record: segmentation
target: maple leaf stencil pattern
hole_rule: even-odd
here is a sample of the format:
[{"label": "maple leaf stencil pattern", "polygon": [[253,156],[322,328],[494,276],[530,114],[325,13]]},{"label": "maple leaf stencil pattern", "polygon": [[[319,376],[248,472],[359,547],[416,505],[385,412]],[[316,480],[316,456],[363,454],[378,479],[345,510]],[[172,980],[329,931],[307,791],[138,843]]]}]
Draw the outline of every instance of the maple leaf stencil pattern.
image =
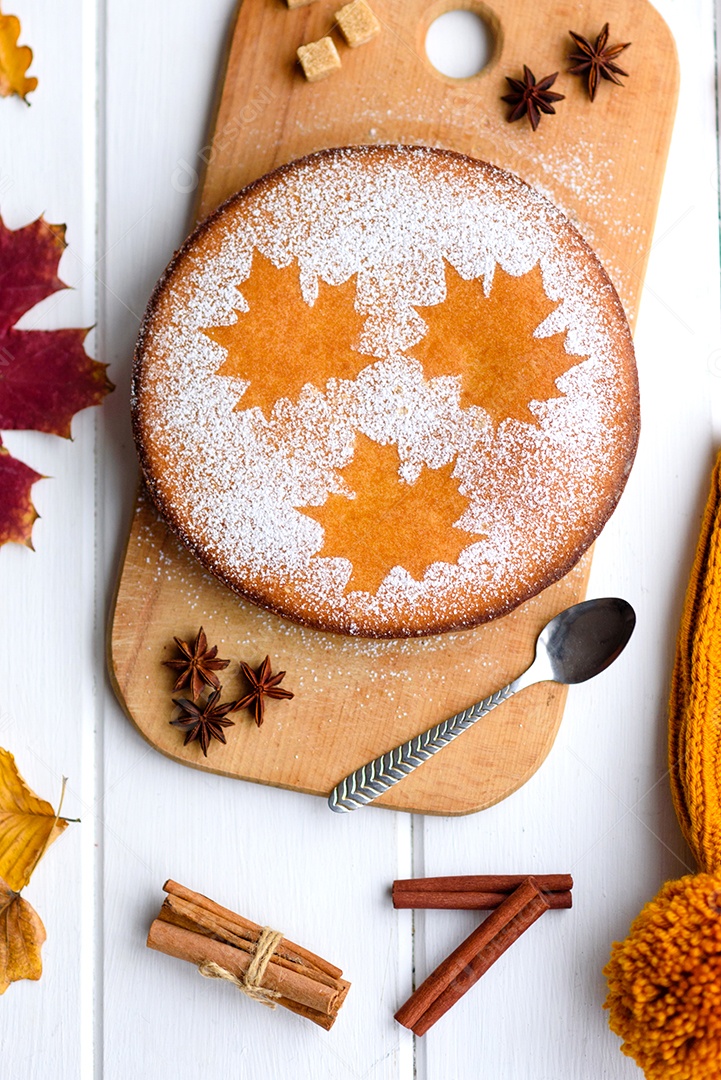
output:
[{"label": "maple leaf stencil pattern", "polygon": [[496,265],[489,295],[485,296],[483,279],[464,279],[450,263],[446,263],[446,302],[419,309],[429,329],[422,340],[408,351],[423,364],[426,379],[443,376],[461,376],[461,407],[479,405],[490,414],[496,426],[509,417],[537,426],[537,418],[529,408],[531,400],[545,401],[562,395],[556,384],[556,379],[580,360],[565,350],[565,331],[545,337],[534,336],[536,331],[557,306],[546,294],[538,265],[522,276],[512,276]]},{"label": "maple leaf stencil pattern", "polygon": [[345,591],[360,590],[374,594],[389,572],[396,566],[402,567],[416,580],[420,580],[429,566],[435,562],[456,563],[461,552],[480,537],[456,524],[468,507],[470,501],[459,493],[457,483],[452,477],[454,463],[436,469],[424,468],[415,482],[409,484],[398,475],[400,460],[397,447],[378,443],[359,433],[356,437],[354,459],[342,470],[344,479],[355,495],[351,498],[331,492],[323,506],[299,508],[301,512],[319,522],[324,529],[324,543],[318,555],[326,558],[341,557],[348,559],[353,568]]},{"label": "maple leaf stencil pattern", "polygon": [[216,374],[246,379],[250,382],[236,408],[245,410],[257,405],[268,419],[276,402],[282,398],[297,399],[303,386],[311,382],[323,391],[330,378],[353,379],[375,359],[354,350],[360,336],[365,318],[355,310],[356,281],[354,277],[339,285],[330,285],[319,279],[317,299],[311,307],[303,298],[297,262],[280,269],[256,250],[249,277],[238,286],[248,305],[248,311],[238,310],[236,322],[230,325],[205,328],[205,335],[225,349],[227,356]]},{"label": "maple leaf stencil pattern", "polygon": [[[496,266],[488,295],[482,278],[465,280],[450,263],[446,263],[446,301],[420,309],[427,328],[424,337],[407,354],[422,363],[425,380],[447,375],[460,378],[460,407],[480,406],[490,415],[495,426],[510,418],[538,426],[530,403],[563,396],[555,381],[579,360],[565,350],[565,331],[537,337],[537,331],[558,306],[546,295],[539,265],[517,277]],[[469,505],[452,476],[454,463],[436,469],[424,468],[413,484],[399,476],[399,455],[396,445],[382,445],[357,432],[353,461],[342,470],[353,497],[330,493],[322,506],[297,508],[323,526],[323,543],[317,557],[348,559],[353,567],[345,590],[375,593],[393,567],[402,567],[418,582],[433,563],[456,564],[462,551],[482,536],[457,525]],[[303,300],[297,263],[280,268],[256,251],[249,276],[240,286],[249,311],[238,311],[235,324],[205,328],[204,334],[227,351],[217,374],[248,380],[249,385],[235,408],[259,407],[268,418],[280,398],[296,399],[309,381],[323,391],[331,378],[353,379],[375,359],[356,351],[365,319],[355,309],[356,277],[334,287],[319,280],[319,294],[314,306]]]}]

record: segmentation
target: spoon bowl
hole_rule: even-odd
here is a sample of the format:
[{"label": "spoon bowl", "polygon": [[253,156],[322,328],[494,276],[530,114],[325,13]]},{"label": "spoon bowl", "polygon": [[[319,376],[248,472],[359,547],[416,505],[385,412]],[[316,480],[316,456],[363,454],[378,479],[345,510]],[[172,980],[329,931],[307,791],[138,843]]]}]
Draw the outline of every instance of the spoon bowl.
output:
[{"label": "spoon bowl", "polygon": [[619,598],[601,598],[580,603],[563,611],[549,622],[538,637],[536,649],[536,659],[527,673],[535,672],[538,664],[539,675],[533,681],[541,681],[540,668],[545,661],[551,673],[545,678],[564,684],[577,684],[594,677],[610,665],[622,652],[634,631],[636,620],[634,609],[627,601]]},{"label": "spoon bowl", "polygon": [[608,597],[581,602],[563,611],[550,620],[537,638],[535,659],[528,669],[506,686],[473,705],[360,768],[339,783],[328,798],[329,806],[334,812],[346,813],[373,801],[499,705],[519,691],[537,682],[550,681],[566,684],[581,683],[599,674],[620,655],[632,635],[636,620],[635,612],[628,602],[620,598]]}]

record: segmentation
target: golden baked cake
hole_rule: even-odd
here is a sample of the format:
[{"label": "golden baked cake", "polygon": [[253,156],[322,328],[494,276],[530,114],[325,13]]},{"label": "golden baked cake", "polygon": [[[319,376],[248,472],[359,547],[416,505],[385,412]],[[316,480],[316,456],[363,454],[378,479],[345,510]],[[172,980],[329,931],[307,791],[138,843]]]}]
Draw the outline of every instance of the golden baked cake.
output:
[{"label": "golden baked cake", "polygon": [[637,379],[631,335],[618,296],[596,256],[559,210],[513,175],[463,155],[417,147],[356,147],[325,151],[279,169],[233,197],[197,229],[172,261],[150,300],[137,347],[133,391],[134,430],[148,489],[168,523],[204,565],[235,591],[275,612],[315,628],[359,635],[393,637],[432,634],[501,616],[567,572],[596,537],[617,503],[633,461],[639,430]]}]

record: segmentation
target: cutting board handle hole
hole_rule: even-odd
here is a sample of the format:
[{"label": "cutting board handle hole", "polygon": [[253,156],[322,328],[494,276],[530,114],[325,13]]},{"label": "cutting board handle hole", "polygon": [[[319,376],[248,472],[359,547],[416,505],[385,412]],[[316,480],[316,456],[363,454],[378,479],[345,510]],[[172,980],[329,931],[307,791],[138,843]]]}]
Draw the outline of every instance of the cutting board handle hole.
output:
[{"label": "cutting board handle hole", "polygon": [[492,61],[496,61],[500,43],[500,26],[498,20],[490,9],[475,0],[440,0],[425,11],[421,31],[424,53],[435,73],[444,76],[452,83],[459,83],[473,78],[488,68]]}]

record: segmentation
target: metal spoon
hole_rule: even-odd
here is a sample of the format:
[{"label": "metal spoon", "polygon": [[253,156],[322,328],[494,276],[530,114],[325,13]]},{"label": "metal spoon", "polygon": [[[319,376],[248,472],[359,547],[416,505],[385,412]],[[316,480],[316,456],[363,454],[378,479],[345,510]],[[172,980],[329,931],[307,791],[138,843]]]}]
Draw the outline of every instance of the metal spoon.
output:
[{"label": "metal spoon", "polygon": [[620,655],[632,635],[636,620],[635,612],[629,603],[620,598],[599,598],[575,605],[560,613],[547,624],[537,639],[535,659],[529,668],[511,683],[482,700],[362,767],[340,782],[328,798],[329,806],[334,812],[347,813],[373,801],[495,708],[521,690],[537,682],[546,681],[568,684],[584,682],[603,671]]}]

